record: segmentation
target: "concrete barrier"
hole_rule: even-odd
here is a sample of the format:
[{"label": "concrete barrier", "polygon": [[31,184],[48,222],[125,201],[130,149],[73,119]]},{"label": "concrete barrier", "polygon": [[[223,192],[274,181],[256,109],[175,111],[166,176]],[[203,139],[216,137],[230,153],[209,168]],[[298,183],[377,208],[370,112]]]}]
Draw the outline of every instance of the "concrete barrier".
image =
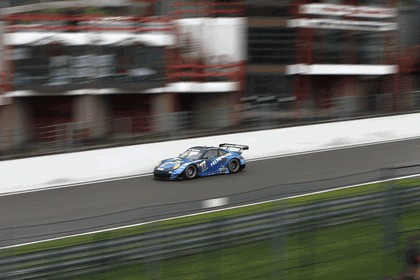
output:
[{"label": "concrete barrier", "polygon": [[151,173],[156,162],[165,158],[174,157],[191,146],[200,145],[216,146],[224,142],[250,145],[250,150],[244,152],[244,156],[249,160],[267,157],[300,153],[318,150],[331,149],[411,138],[420,137],[420,113],[404,115],[303,126],[251,132],[215,136],[138,145],[65,154],[36,157],[5,161],[0,162],[0,194],[34,190],[82,182]]}]

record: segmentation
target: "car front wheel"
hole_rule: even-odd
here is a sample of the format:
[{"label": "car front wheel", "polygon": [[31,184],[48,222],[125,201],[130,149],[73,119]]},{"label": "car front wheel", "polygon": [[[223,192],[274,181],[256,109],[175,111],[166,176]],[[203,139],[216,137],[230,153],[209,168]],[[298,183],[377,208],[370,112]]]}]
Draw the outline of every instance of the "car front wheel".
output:
[{"label": "car front wheel", "polygon": [[196,177],[197,175],[197,167],[193,165],[191,165],[187,167],[185,171],[185,177],[188,179],[192,179]]}]

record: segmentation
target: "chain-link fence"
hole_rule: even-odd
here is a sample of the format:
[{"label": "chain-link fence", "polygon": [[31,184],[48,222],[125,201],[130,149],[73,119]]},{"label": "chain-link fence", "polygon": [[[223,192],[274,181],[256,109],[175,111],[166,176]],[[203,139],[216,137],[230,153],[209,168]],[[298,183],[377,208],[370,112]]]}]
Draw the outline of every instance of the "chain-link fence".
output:
[{"label": "chain-link fence", "polygon": [[[239,211],[235,214],[222,212],[217,215],[199,217],[194,221],[179,220],[167,225],[156,223],[139,228],[128,236],[113,238],[104,232],[100,236],[93,236],[89,243],[81,244],[71,238],[54,249],[46,248],[27,253],[28,248],[0,251],[0,271],[3,279],[107,279],[131,276],[137,279],[222,279],[229,277],[237,279],[383,279],[387,275],[398,275],[405,271],[404,252],[409,236],[420,233],[419,206],[420,189],[418,180],[394,180],[390,179],[375,188],[363,188],[350,192],[301,200],[287,200],[261,205],[252,211]],[[279,196],[282,185],[262,191],[232,195],[232,201],[238,201],[248,196],[253,199],[272,199]],[[418,170],[419,165],[400,168],[374,171],[378,178],[385,179]],[[174,207],[174,205],[160,205],[147,210],[155,217]],[[188,202],[176,207],[186,209],[195,202]],[[335,180],[345,182],[349,178],[335,178]],[[318,182],[328,185],[329,181]],[[363,177],[367,174],[357,174]]]}]

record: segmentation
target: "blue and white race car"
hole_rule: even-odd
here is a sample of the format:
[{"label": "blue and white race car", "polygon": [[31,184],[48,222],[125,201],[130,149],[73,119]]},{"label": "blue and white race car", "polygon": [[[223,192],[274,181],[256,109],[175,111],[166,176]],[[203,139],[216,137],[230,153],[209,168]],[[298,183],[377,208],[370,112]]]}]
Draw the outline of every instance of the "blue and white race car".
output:
[{"label": "blue and white race car", "polygon": [[153,173],[155,179],[167,180],[188,179],[192,179],[196,177],[201,177],[219,174],[226,174],[235,173],[245,168],[246,164],[246,160],[241,155],[242,151],[250,148],[245,145],[229,144],[225,143],[218,146],[220,147],[213,147],[199,146],[190,148],[175,158],[172,158],[161,161],[155,166]]}]

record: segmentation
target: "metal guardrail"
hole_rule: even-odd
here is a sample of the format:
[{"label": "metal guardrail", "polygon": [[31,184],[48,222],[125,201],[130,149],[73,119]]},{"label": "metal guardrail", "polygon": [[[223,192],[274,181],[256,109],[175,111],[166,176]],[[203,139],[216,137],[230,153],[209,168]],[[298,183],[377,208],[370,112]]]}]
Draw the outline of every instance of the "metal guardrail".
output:
[{"label": "metal guardrail", "polygon": [[391,182],[383,192],[324,201],[298,206],[288,207],[287,205],[277,204],[266,211],[254,214],[213,220],[197,224],[184,226],[168,229],[152,228],[148,231],[137,235],[44,251],[0,258],[0,273],[2,279],[57,279],[63,277],[73,277],[117,268],[124,265],[144,263],[168,259],[191,254],[206,252],[232,246],[265,240],[278,236],[283,236],[331,226],[393,215],[399,215],[406,212],[420,209],[420,187],[404,188],[395,188]]}]

